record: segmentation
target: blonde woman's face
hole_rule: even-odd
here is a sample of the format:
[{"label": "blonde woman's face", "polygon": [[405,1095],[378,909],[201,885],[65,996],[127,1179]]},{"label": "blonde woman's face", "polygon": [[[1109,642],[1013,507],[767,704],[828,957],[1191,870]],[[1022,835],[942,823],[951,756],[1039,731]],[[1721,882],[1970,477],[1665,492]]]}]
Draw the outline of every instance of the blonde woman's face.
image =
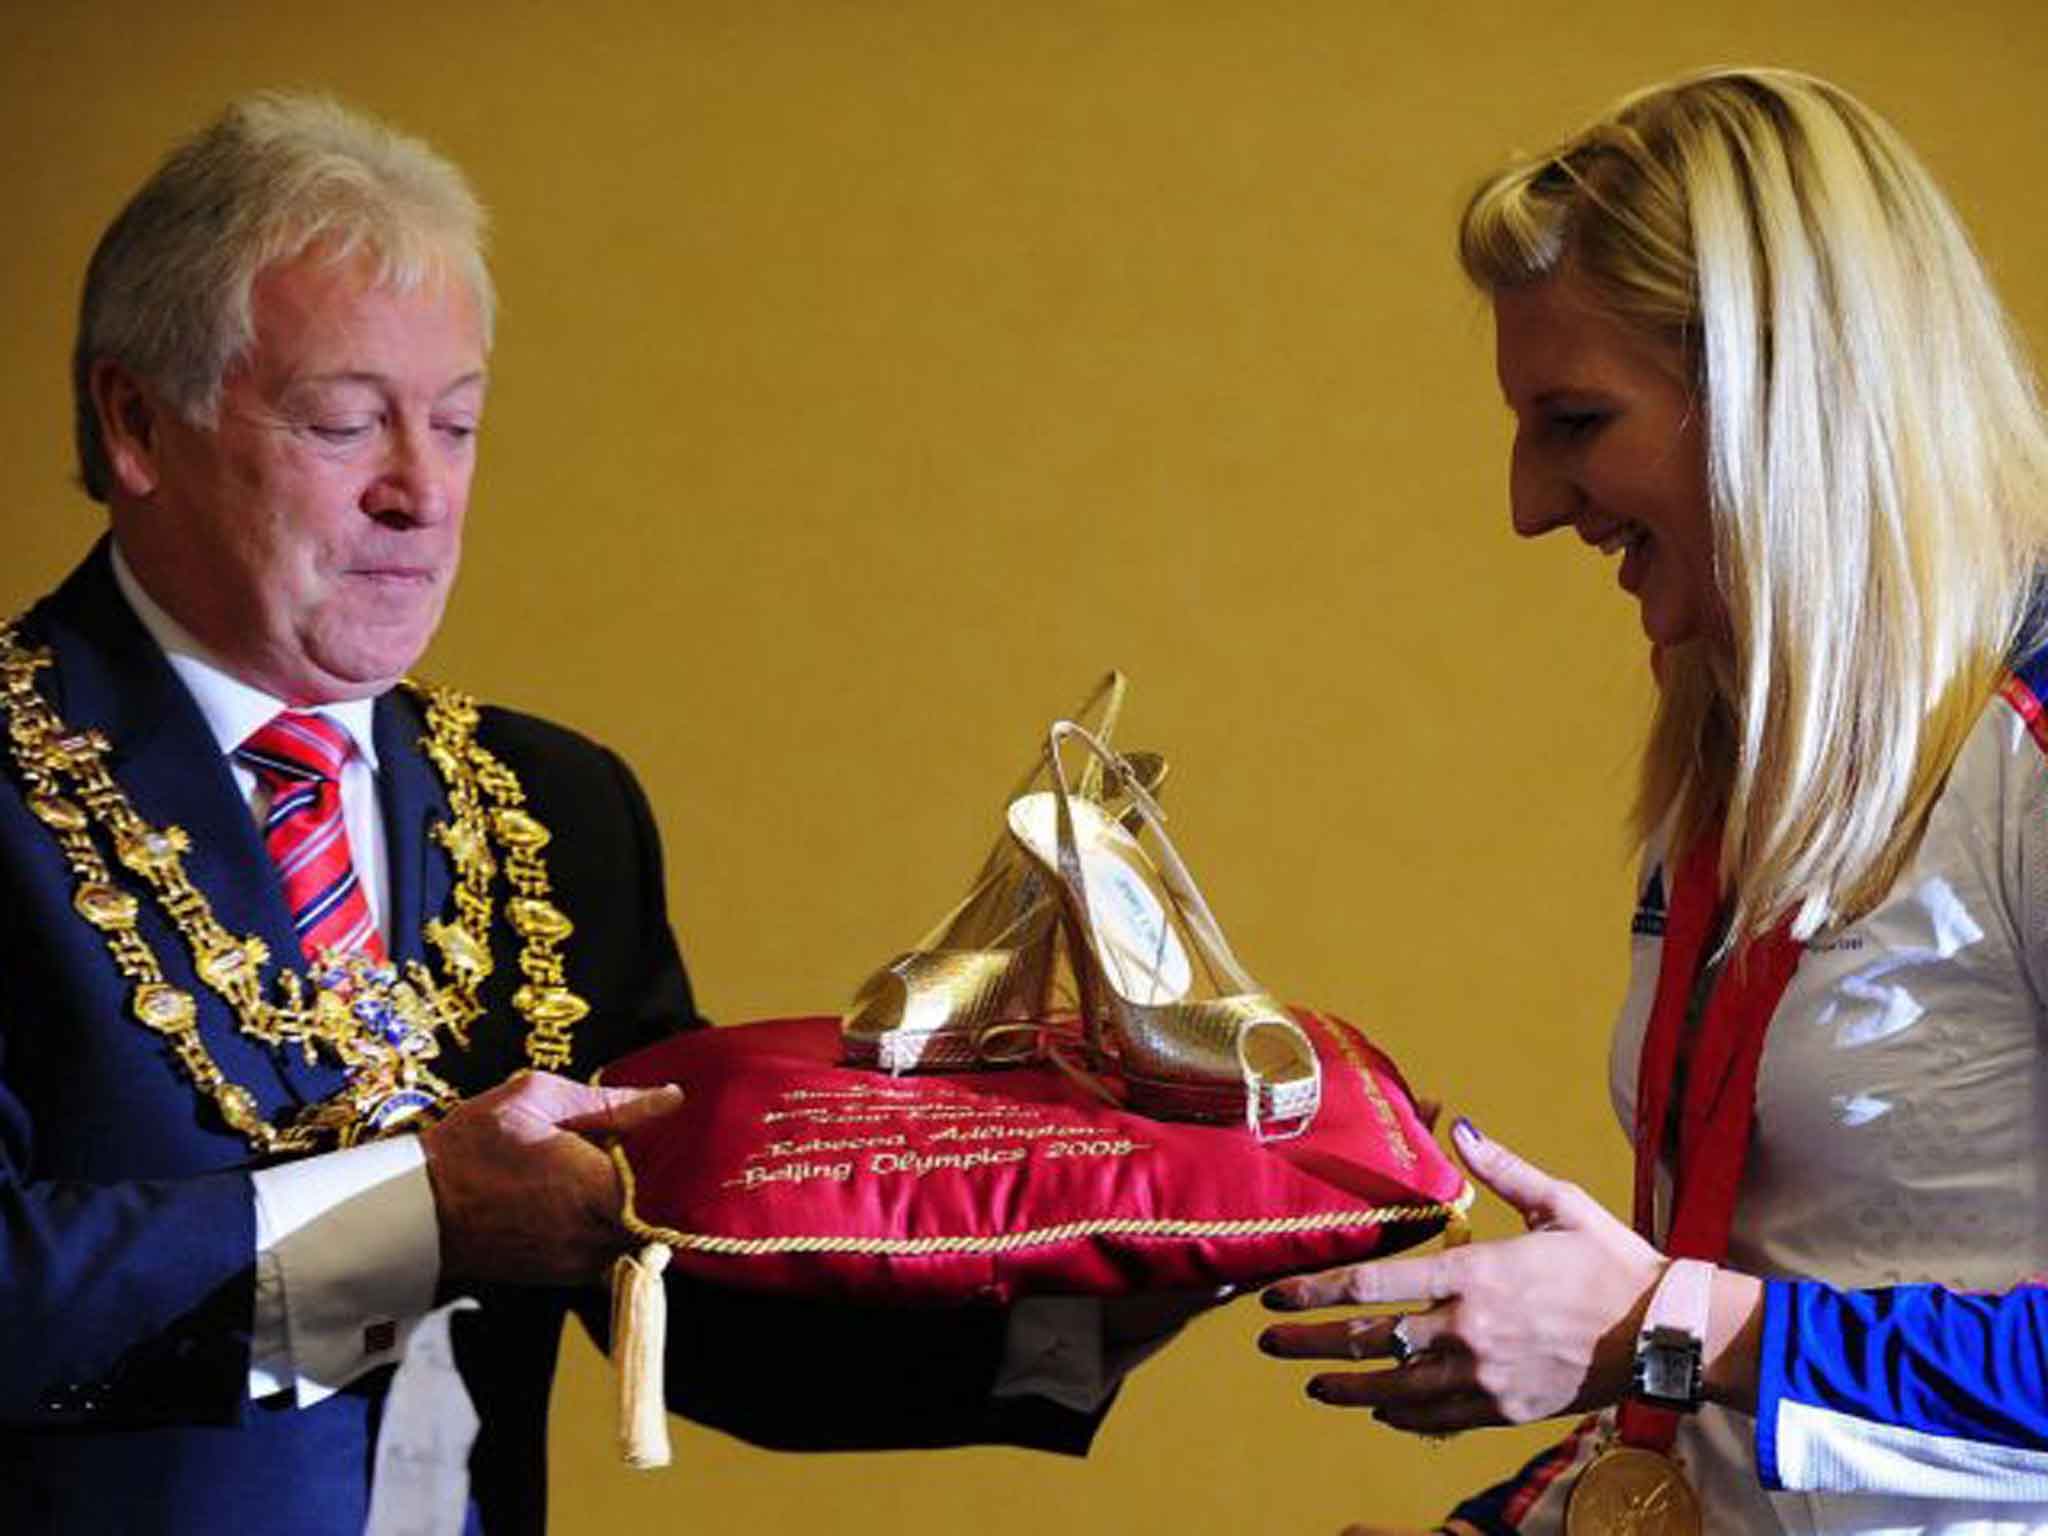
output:
[{"label": "blonde woman's face", "polygon": [[1499,294],[1494,302],[1500,387],[1517,423],[1510,470],[1510,511],[1515,532],[1530,538],[1568,527],[1605,556],[1620,555],[1617,583],[1637,599],[1644,631],[1660,647],[1701,638],[1726,645],[1730,623],[1715,579],[1702,420],[1677,359],[1602,311],[1573,276],[1561,275]]}]

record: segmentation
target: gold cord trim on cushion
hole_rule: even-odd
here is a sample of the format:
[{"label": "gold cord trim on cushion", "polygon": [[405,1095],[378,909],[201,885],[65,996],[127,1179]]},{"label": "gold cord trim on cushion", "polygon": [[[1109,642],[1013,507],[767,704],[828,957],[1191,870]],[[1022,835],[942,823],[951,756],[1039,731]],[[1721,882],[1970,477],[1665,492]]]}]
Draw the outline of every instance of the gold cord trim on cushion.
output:
[{"label": "gold cord trim on cushion", "polygon": [[672,1249],[745,1256],[766,1253],[845,1253],[887,1255],[1002,1252],[1100,1234],[1188,1237],[1236,1237],[1443,1220],[1447,1246],[1469,1239],[1468,1213],[1477,1193],[1468,1179],[1452,1202],[1418,1202],[1297,1216],[1216,1221],[1164,1218],[1095,1218],[985,1237],[867,1238],[802,1235],[746,1239],[684,1233],[645,1222],[635,1211],[636,1176],[622,1146],[614,1143],[609,1150],[622,1186],[621,1224],[641,1247],[615,1260],[612,1283],[612,1358],[620,1376],[618,1435],[622,1458],[635,1469],[667,1466],[670,1459],[662,1392],[667,1309],[660,1278]]},{"label": "gold cord trim on cushion", "polygon": [[1453,1202],[1419,1202],[1282,1217],[1213,1220],[1118,1217],[1092,1218],[1015,1232],[981,1236],[942,1235],[917,1238],[890,1238],[802,1235],[744,1238],[687,1233],[646,1223],[635,1211],[635,1177],[622,1148],[614,1146],[611,1155],[620,1175],[624,1197],[621,1224],[640,1243],[660,1243],[672,1249],[744,1256],[771,1253],[840,1253],[890,1255],[1001,1253],[1089,1236],[1110,1234],[1173,1237],[1225,1237],[1270,1235],[1438,1220],[1462,1222],[1476,1196],[1469,1180]]}]

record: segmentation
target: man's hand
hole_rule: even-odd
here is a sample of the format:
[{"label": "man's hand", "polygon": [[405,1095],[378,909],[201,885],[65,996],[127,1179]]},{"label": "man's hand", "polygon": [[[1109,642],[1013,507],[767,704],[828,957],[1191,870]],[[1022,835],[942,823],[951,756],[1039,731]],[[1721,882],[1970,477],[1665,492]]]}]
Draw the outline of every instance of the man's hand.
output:
[{"label": "man's hand", "polygon": [[630,1242],[620,1222],[622,1199],[618,1176],[608,1154],[589,1138],[623,1133],[677,1108],[683,1095],[674,1085],[651,1089],[588,1087],[549,1073],[523,1073],[459,1106],[421,1136],[439,1224],[442,1281],[495,1281],[532,1284],[573,1284],[595,1280]]}]

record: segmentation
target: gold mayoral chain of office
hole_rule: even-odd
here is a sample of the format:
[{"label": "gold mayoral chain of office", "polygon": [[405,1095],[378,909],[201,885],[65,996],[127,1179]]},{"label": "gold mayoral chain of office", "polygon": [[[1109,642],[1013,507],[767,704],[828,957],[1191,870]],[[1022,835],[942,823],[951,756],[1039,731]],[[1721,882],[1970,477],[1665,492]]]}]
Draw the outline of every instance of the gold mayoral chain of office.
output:
[{"label": "gold mayoral chain of office", "polygon": [[[100,731],[70,729],[36,687],[35,673],[54,663],[49,649],[27,646],[12,624],[0,626],[0,707],[6,710],[11,753],[31,812],[54,833],[74,879],[73,908],[100,933],[119,972],[132,983],[131,1008],[140,1023],[164,1037],[181,1069],[259,1154],[288,1154],[351,1145],[441,1114],[461,1095],[429,1068],[444,1030],[467,1049],[469,1026],[485,1012],[478,992],[492,971],[493,880],[501,866],[510,891],[504,914],[522,944],[512,1005],[527,1025],[525,1055],[537,1070],[562,1070],[571,1060],[573,1032],[589,1005],[567,985],[560,948],[573,926],[554,904],[542,851],[552,834],[526,810],[517,776],[476,740],[477,701],[457,691],[405,683],[424,706],[427,732],[420,744],[445,786],[451,817],[431,830],[454,870],[452,921],[430,920],[421,930],[440,955],[439,975],[417,960],[399,966],[360,955],[322,951],[306,976],[280,968],[271,998],[262,979],[270,950],[260,937],[229,933],[182,867],[191,839],[180,826],[153,827],[140,817],[105,765],[110,743]],[[274,1049],[297,1047],[311,1066],[326,1056],[339,1064],[346,1079],[340,1090],[275,1124],[263,1117],[254,1093],[227,1077],[199,1033],[196,997],[166,981],[163,965],[138,931],[139,898],[116,882],[93,834],[99,828],[117,861],[142,882],[186,945],[199,978],[233,1010],[243,1035]]]}]

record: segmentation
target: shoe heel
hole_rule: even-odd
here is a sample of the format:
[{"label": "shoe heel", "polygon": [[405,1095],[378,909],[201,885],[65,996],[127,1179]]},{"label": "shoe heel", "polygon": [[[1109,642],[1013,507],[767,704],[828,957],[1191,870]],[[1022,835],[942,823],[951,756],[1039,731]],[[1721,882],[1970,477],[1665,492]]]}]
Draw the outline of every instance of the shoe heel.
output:
[{"label": "shoe heel", "polygon": [[[867,978],[840,1017],[843,1060],[892,1073],[919,1070],[963,1070],[1033,1059],[1038,1053],[1038,1031],[1059,1013],[1058,898],[1040,866],[1022,853],[1006,831],[999,837],[965,896],[921,941]],[[1107,737],[1120,715],[1127,683],[1114,670],[1105,675],[1078,711]],[[1075,792],[1091,799],[1110,794],[1104,814],[1129,815],[1118,786],[1105,787],[1101,765],[1091,761]],[[1156,791],[1168,768],[1157,754],[1139,753],[1125,760],[1127,777],[1149,794]],[[1041,786],[1046,771],[1042,759],[1032,765],[1005,804]]]},{"label": "shoe heel", "polygon": [[[1127,765],[1081,725],[1064,721],[1053,726],[1046,753],[1054,788],[1013,800],[1008,817],[1011,834],[1057,889],[1088,1033],[1099,1054],[1113,1057],[1135,1107],[1164,1118],[1224,1121],[1242,1118],[1260,1140],[1296,1135],[1308,1127],[1320,1105],[1321,1065],[1301,1026],[1242,969],[1166,833],[1157,805],[1143,788],[1127,781]],[[1155,864],[1125,823],[1071,790],[1060,748],[1079,741],[1103,767],[1107,794],[1120,781],[1142,828],[1155,836],[1161,857]]]}]

